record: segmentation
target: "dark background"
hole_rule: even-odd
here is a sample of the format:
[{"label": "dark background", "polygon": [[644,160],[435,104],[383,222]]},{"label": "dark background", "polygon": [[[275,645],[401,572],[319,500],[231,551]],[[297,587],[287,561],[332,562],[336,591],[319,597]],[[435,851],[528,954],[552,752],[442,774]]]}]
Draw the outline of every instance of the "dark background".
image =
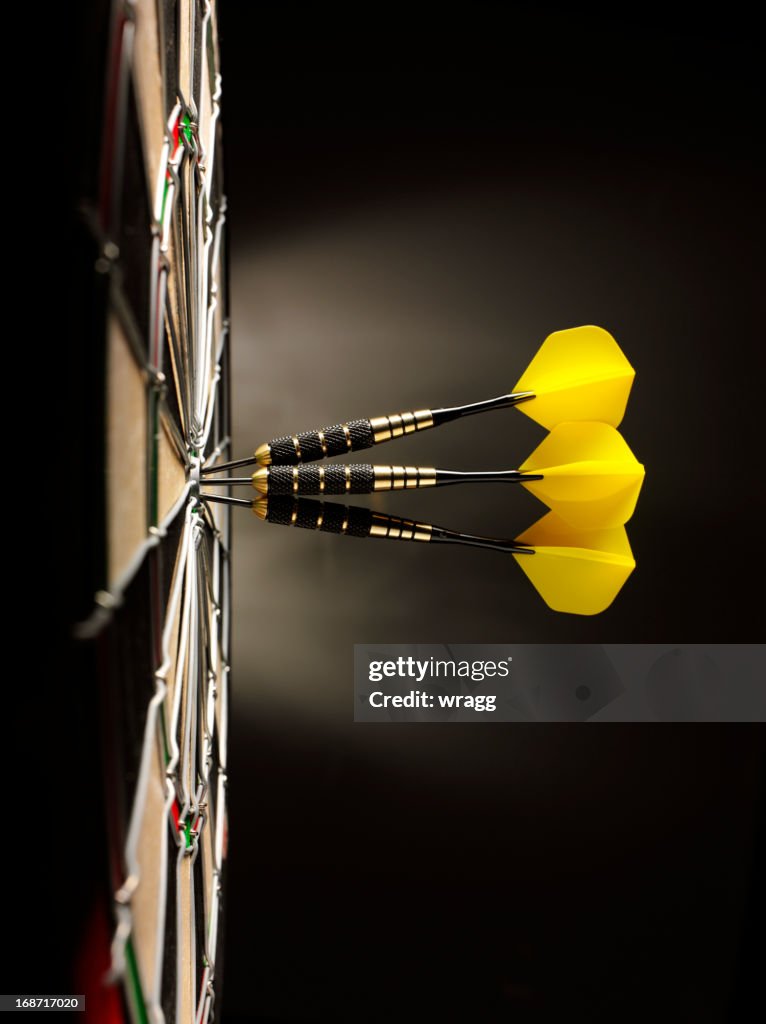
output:
[{"label": "dark background", "polygon": [[[465,5],[450,12],[392,5],[354,10],[225,4],[223,8],[224,109],[231,238],[235,437],[240,455],[267,438],[358,416],[478,399],[509,390],[546,334],[563,327],[596,322],[613,332],[638,371],[623,431],[648,473],[630,535],[639,566],[610,611],[590,620],[547,610],[514,564],[489,553],[345,540],[262,525],[243,513],[237,524],[234,708],[230,764],[232,829],[224,1000],[224,1021],[610,1019],[740,1020],[756,975],[757,833],[764,775],[761,727],[394,726],[371,728],[351,725],[352,642],[750,642],[763,639],[763,546],[757,542],[763,494],[760,446],[762,191],[755,150],[761,111],[752,26],[733,18],[688,18],[670,8],[602,17],[528,5]],[[375,459],[468,468],[478,450],[486,467],[516,466],[543,435],[527,418],[511,412],[480,417],[377,450]],[[468,489],[381,498],[379,507],[461,529],[513,535],[543,512],[530,495]]]}]

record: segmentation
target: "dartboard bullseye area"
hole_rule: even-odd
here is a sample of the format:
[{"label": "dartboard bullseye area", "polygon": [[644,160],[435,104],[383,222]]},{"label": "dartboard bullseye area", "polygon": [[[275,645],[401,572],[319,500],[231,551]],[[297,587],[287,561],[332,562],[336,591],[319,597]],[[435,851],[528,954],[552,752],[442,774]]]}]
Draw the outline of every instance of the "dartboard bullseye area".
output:
[{"label": "dartboard bullseye area", "polygon": [[97,406],[103,412],[101,458],[92,526],[94,539],[92,609],[77,626],[79,641],[96,649],[109,889],[105,916],[109,933],[107,962],[88,963],[96,941],[85,942],[80,971],[99,990],[112,1020],[181,1024],[214,1020],[219,970],[222,900],[227,847],[226,782],[229,666],[230,508],[199,503],[199,471],[229,454],[228,335],[219,45],[215,2],[187,0],[117,0],[110,7],[97,192],[83,210],[96,255],[91,268],[93,340],[103,374]]}]

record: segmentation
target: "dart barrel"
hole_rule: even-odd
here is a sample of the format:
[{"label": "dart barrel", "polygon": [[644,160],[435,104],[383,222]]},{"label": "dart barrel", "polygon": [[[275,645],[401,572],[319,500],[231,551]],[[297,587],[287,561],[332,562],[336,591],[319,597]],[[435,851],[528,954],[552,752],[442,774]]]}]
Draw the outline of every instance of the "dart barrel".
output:
[{"label": "dart barrel", "polygon": [[259,498],[253,504],[253,510],[258,517],[272,523],[337,534],[343,534],[360,538],[372,537],[419,541],[428,542],[431,538],[433,529],[431,525],[399,517],[386,515],[363,507],[346,506],[303,498]]},{"label": "dart barrel", "polygon": [[433,468],[361,464],[289,467],[285,466],[260,467],[253,475],[253,485],[260,493],[275,497],[313,495],[367,494],[380,491],[415,489],[437,485],[437,471]]},{"label": "dart barrel", "polygon": [[382,442],[434,426],[434,418],[430,409],[411,412],[406,412],[368,419],[354,420],[326,428],[278,438],[259,446],[255,453],[256,461],[263,466],[293,466],[368,448]]}]

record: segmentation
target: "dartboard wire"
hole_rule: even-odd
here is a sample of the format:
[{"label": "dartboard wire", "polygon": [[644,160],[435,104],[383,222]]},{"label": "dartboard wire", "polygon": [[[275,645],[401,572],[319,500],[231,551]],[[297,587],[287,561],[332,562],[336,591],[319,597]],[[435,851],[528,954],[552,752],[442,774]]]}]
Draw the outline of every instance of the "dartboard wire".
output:
[{"label": "dartboard wire", "polygon": [[189,113],[184,113],[182,120],[183,129],[181,133],[185,151],[179,175],[180,189],[177,223],[180,248],[176,255],[180,258],[183,284],[183,305],[186,329],[184,336],[187,353],[187,364],[191,385],[191,412],[190,437],[194,448],[199,449],[198,436],[201,427],[196,417],[197,403],[197,376],[200,371],[198,363],[198,294],[199,282],[196,237],[198,229],[196,215],[199,203],[199,169],[197,161],[196,126]]},{"label": "dartboard wire", "polygon": [[[213,548],[213,562],[211,583],[212,601],[211,613],[213,620],[213,627],[211,631],[211,669],[216,680],[212,695],[214,714],[214,703],[217,697],[218,689],[218,681],[220,673],[220,640],[221,618],[221,571],[220,567],[221,559],[221,551],[220,534],[216,531]],[[214,731],[214,719],[210,730],[212,735]]]},{"label": "dartboard wire", "polygon": [[[186,826],[187,838],[187,847],[189,844],[189,829],[192,800],[189,777],[192,763],[189,747],[189,737],[192,718],[192,706],[197,700],[197,674],[198,668],[197,645],[198,609],[196,571],[196,550],[187,558],[188,584],[187,598],[188,604],[188,644],[186,652],[186,683],[183,703],[184,707],[179,722],[181,731],[176,782],[179,795],[179,819]],[[199,526],[196,512],[192,535],[192,543],[196,548]]]},{"label": "dartboard wire", "polygon": [[212,219],[212,211],[208,205],[204,188],[200,192],[197,208],[197,237],[202,239],[202,248],[198,255],[198,264],[197,268],[199,288],[196,294],[197,298],[196,321],[198,329],[196,358],[198,366],[195,401],[195,420],[201,425],[205,423],[206,406],[209,390],[206,385],[210,375],[210,333],[208,329],[208,315],[209,305],[208,284],[209,254],[214,237],[210,224]]},{"label": "dartboard wire", "polygon": [[188,447],[189,427],[190,421],[189,404],[189,386],[185,374],[185,354],[179,339],[174,318],[170,309],[166,308],[165,319],[174,371],[173,376],[177,396],[183,434],[183,446],[186,451]]},{"label": "dartboard wire", "polygon": [[[207,416],[200,438],[200,450],[204,450],[208,440],[212,427],[215,409],[213,401],[207,409]],[[211,385],[214,397],[215,397],[220,379],[220,366],[216,366]]]},{"label": "dartboard wire", "polygon": [[177,86],[179,97],[193,114],[196,120],[197,114],[197,108],[194,101],[193,88],[195,76],[194,60],[195,48],[195,35],[194,0],[190,0],[186,8],[189,23],[184,26],[182,18],[183,12],[183,5],[179,2],[178,9],[178,36],[189,41],[187,77],[182,81],[182,71],[180,58],[181,54],[179,48],[179,62]]},{"label": "dartboard wire", "polygon": [[98,635],[111,618],[115,610],[123,604],[125,591],[143,563],[149,551],[156,547],[167,534],[168,528],[189,498],[192,483],[187,483],[167,514],[138,547],[123,572],[109,589],[98,591],[95,597],[96,606],[88,618],[75,626],[73,633],[77,639],[92,639]]},{"label": "dartboard wire", "polygon": [[[216,703],[219,698],[220,688],[226,683],[220,665],[220,645],[221,613],[218,601],[220,596],[220,575],[221,549],[216,533],[212,551],[213,563],[212,572],[205,578],[212,582],[210,610],[211,623],[210,633],[210,662],[208,678],[208,691],[205,712],[205,730],[204,739],[206,746],[206,781],[208,788],[207,804],[210,809],[212,799],[218,796],[210,793],[210,770],[212,766],[214,749]],[[215,949],[211,942],[211,931],[213,927],[212,915],[217,912],[217,903],[215,897],[217,882],[215,871],[215,835],[214,830],[210,842],[210,854],[213,858],[212,871],[212,890],[209,904],[207,898],[208,918],[205,931],[206,946],[205,951],[212,975],[214,969]],[[214,813],[208,812],[208,828],[211,828],[221,811],[216,802],[211,806]]]},{"label": "dartboard wire", "polygon": [[183,868],[187,857],[187,852],[182,844],[178,850],[176,860],[176,891],[179,896],[176,901],[176,935],[178,936],[176,958],[176,986],[175,1019],[178,1024],[182,1024],[182,1004],[183,994],[181,985],[184,975],[184,943],[181,938],[184,934],[183,907],[183,900],[179,897],[184,890]]},{"label": "dartboard wire", "polygon": [[199,325],[197,316],[198,286],[196,248],[197,225],[192,226],[191,219],[198,206],[197,185],[197,170],[187,151],[182,169],[181,180],[181,197],[180,210],[182,229],[183,256],[182,263],[185,285],[185,302],[189,332],[187,338],[192,391],[191,420],[191,436],[194,443],[199,429],[196,415],[197,401],[198,376],[200,372],[197,350]]},{"label": "dartboard wire", "polygon": [[[218,304],[219,296],[218,275],[220,266],[221,244],[224,226],[226,222],[227,202],[225,194],[222,194],[218,215],[214,231],[214,239],[211,262],[211,280],[209,317],[211,316]],[[222,341],[216,354],[216,361],[220,360]],[[212,328],[209,329],[212,337]]]},{"label": "dartboard wire", "polygon": [[219,384],[221,380],[221,365],[220,361],[225,347],[229,332],[229,323],[227,319],[223,321],[218,347],[217,357],[211,377],[205,423],[202,438],[202,448],[203,452],[207,445],[212,427]]},{"label": "dartboard wire", "polygon": [[[215,700],[216,656],[215,633],[210,620],[215,617],[215,609],[216,605],[210,575],[211,570],[206,548],[201,547],[200,602],[205,611],[201,618],[204,636],[203,647],[205,658],[205,675],[206,683],[202,697],[201,705],[202,709],[203,745],[206,755],[212,743],[214,728],[210,725],[208,710],[210,703]],[[207,765],[204,770],[203,778],[207,787]]]},{"label": "dartboard wire", "polygon": [[183,153],[183,146],[181,142],[179,125],[183,105],[178,100],[169,114],[166,126],[165,144],[167,148],[167,155],[156,183],[155,196],[155,216],[161,226],[161,233],[163,240],[163,244],[167,244],[170,228],[170,219],[172,204],[172,194],[175,190],[177,179],[173,177],[173,171],[177,172]]},{"label": "dartboard wire", "polygon": [[206,942],[205,949],[206,967],[205,971],[206,997],[197,1015],[199,1021],[203,1012],[206,1021],[215,998],[213,983],[215,975],[215,963],[217,948],[221,893],[221,866],[223,858],[223,838],[225,823],[225,775],[219,772],[215,810],[215,828],[213,842],[212,896],[205,934]]},{"label": "dartboard wire", "polygon": [[210,592],[206,554],[209,534],[200,528],[196,570],[198,593],[198,631],[197,650],[199,655],[196,698],[193,709],[193,719],[190,729],[190,751],[192,755],[192,766],[190,772],[194,844],[193,849],[198,850],[200,846],[200,837],[206,821],[205,814],[209,784],[209,768],[212,751],[212,735],[207,731],[206,708],[209,694],[211,674],[210,661]]},{"label": "dartboard wire", "polygon": [[[223,203],[214,228],[213,223],[214,215],[210,198],[212,186],[212,168],[215,155],[215,129],[220,110],[218,99],[220,95],[220,76],[217,76],[217,89],[212,100],[209,153],[210,162],[208,165],[204,148],[201,157],[203,164],[210,172],[203,174],[203,200],[200,204],[200,228],[204,212],[204,235],[205,243],[202,258],[203,287],[199,294],[200,301],[199,322],[205,323],[204,344],[200,362],[205,369],[204,373],[200,373],[200,383],[198,417],[201,423],[206,421],[205,407],[211,403],[210,387],[205,388],[204,383],[209,380],[208,369],[212,357],[213,339],[212,319],[217,303],[217,286],[216,279],[221,233],[225,219],[225,202]],[[204,304],[209,297],[207,309]]]},{"label": "dartboard wire", "polygon": [[[221,688],[220,715],[218,726],[219,764],[225,775],[227,768],[228,715],[229,705],[229,692],[228,677],[230,673],[230,655],[229,650],[231,618],[231,609],[228,597],[230,593],[231,579],[231,561],[228,552],[224,551],[223,567],[224,571],[224,591],[228,598],[223,602],[222,643],[222,671],[223,683]],[[230,530],[231,510],[227,510],[227,516]]]},{"label": "dartboard wire", "polygon": [[176,278],[175,283],[175,311],[178,316],[178,330],[174,332],[174,341],[178,348],[179,358],[175,373],[180,376],[184,386],[184,399],[183,406],[186,411],[184,427],[187,438],[193,434],[193,395],[192,390],[193,372],[188,343],[190,328],[185,298],[186,280],[182,265],[185,257],[182,237],[181,214],[176,214],[176,207],[181,205],[183,190],[182,186],[183,166],[177,171],[176,196],[180,198],[174,200],[174,215],[172,221],[173,252],[175,257]]},{"label": "dartboard wire", "polygon": [[[213,219],[213,211],[209,200],[212,183],[212,173],[208,173],[208,167],[212,168],[214,153],[213,145],[206,148],[205,141],[199,128],[197,134],[201,192],[197,208],[198,218],[198,237],[203,238],[203,248],[199,260],[199,269],[201,276],[200,287],[198,293],[198,324],[206,328],[199,336],[200,352],[200,374],[198,382],[198,418],[200,423],[205,423],[205,411],[204,407],[207,402],[209,391],[205,384],[208,378],[210,355],[210,337],[206,320],[208,297],[208,277],[210,266],[208,253],[213,240],[213,231],[211,227]],[[211,4],[206,0],[201,20],[200,54],[202,63],[206,63],[208,33],[211,11]],[[214,127],[217,116],[213,99],[211,94],[211,122]],[[208,165],[208,152],[212,163]],[[199,74],[202,82],[202,67]]]},{"label": "dartboard wire", "polygon": [[[224,766],[220,764],[217,783],[217,796],[216,805],[218,812],[216,817],[215,840],[215,869],[218,891],[220,896],[220,881],[222,877],[223,863],[225,858],[226,832],[226,806],[225,793],[227,781],[227,774]],[[219,742],[219,758],[220,756],[220,739]]]},{"label": "dartboard wire", "polygon": [[[168,188],[168,166],[171,155],[171,142],[173,134],[172,128],[173,112],[166,125],[167,130],[164,136],[161,148],[157,178],[155,184],[154,200],[152,209],[158,237],[162,240],[164,215],[164,198]],[[179,105],[174,109],[179,109]]]},{"label": "dartboard wire", "polygon": [[225,435],[216,446],[205,458],[202,465],[205,469],[211,466],[226,452],[231,450],[231,439],[229,435]]},{"label": "dartboard wire", "polygon": [[196,191],[194,211],[195,215],[192,256],[193,260],[192,269],[194,277],[194,291],[191,295],[194,313],[195,334],[192,340],[195,365],[194,398],[195,447],[200,451],[204,450],[205,440],[205,414],[204,399],[207,393],[206,386],[210,370],[206,356],[207,352],[206,312],[209,299],[207,293],[207,253],[212,241],[212,234],[207,223],[205,208],[206,203],[202,176],[197,166],[193,180]]},{"label": "dartboard wire", "polygon": [[[167,121],[167,131],[161,164],[155,191],[154,219],[158,227],[159,249],[153,272],[159,275],[163,293],[157,299],[157,314],[152,322],[155,335],[153,342],[156,351],[162,353],[161,334],[164,322],[170,342],[172,359],[176,370],[182,363],[175,322],[167,301],[167,278],[169,271],[169,250],[172,228],[172,221],[178,189],[178,168],[183,155],[183,147],[179,140],[179,121],[181,114],[181,103],[176,103]],[[184,380],[184,375],[177,372],[173,374],[173,386],[176,390],[184,433],[188,434],[189,413],[188,396],[179,385],[179,377]],[[176,281],[176,300],[178,286]]]},{"label": "dartboard wire", "polygon": [[191,501],[188,509],[190,537],[183,566],[184,598],[176,660],[176,673],[170,732],[170,757],[166,769],[169,782],[173,789],[177,821],[176,836],[178,847],[176,862],[176,891],[178,895],[176,902],[176,933],[178,937],[178,952],[176,964],[176,1020],[181,1022],[181,983],[183,976],[183,966],[182,957],[184,946],[182,938],[184,934],[183,909],[184,881],[182,871],[190,843],[190,831],[183,804],[183,779],[186,769],[185,749],[179,748],[178,741],[179,720],[185,681],[187,691],[193,687],[193,666],[190,662],[193,651],[193,628],[195,583],[193,578],[194,556],[191,551],[198,526],[196,502]]},{"label": "dartboard wire", "polygon": [[217,128],[217,124],[220,114],[220,102],[222,91],[222,79],[220,74],[214,73],[214,85],[211,90],[212,110],[209,137],[209,144],[205,153],[205,166],[208,172],[206,182],[207,201],[210,203],[212,188],[212,169],[214,165]]},{"label": "dartboard wire", "polygon": [[199,702],[198,740],[202,755],[198,767],[200,782],[197,801],[200,807],[207,798],[209,779],[209,770],[213,735],[208,722],[208,706],[214,687],[211,683],[211,676],[214,676],[210,622],[210,614],[212,602],[209,581],[207,577],[208,566],[205,552],[206,546],[204,537],[198,553],[199,560],[198,575],[200,618],[202,641],[200,645],[203,656],[203,663],[200,667],[200,681],[201,689]]},{"label": "dartboard wire", "polygon": [[[210,276],[211,284],[206,323],[207,349],[208,347],[207,359],[210,360],[213,347],[213,336],[215,328],[215,314],[219,300],[217,283],[220,261],[221,240],[226,219],[226,200],[223,196],[216,225],[211,255],[211,267]],[[205,397],[206,405],[204,416],[205,427],[203,437],[204,446],[206,444],[210,433],[214,411],[218,384],[221,376],[221,361],[229,330],[228,320],[224,319],[213,360],[208,391]]]},{"label": "dartboard wire", "polygon": [[158,227],[155,223],[152,247],[152,265],[154,277],[150,294],[150,364],[154,366],[163,383],[167,369],[164,365],[163,354],[162,336],[167,300],[167,285],[168,267],[167,262],[162,253],[162,241]]},{"label": "dartboard wire", "polygon": [[[196,921],[196,903],[195,894],[196,884],[194,867],[197,859],[200,856],[201,846],[197,835],[189,856],[190,909],[191,919],[190,933],[192,937],[191,947],[192,953],[192,967],[191,974],[193,981],[196,977],[197,946],[196,939],[197,930]],[[197,831],[202,830],[201,811],[197,824]]]},{"label": "dartboard wire", "polygon": [[186,196],[185,181],[188,171],[188,115],[180,102],[175,110],[174,138],[178,145],[174,160],[168,168],[172,184],[172,192],[167,196],[168,210],[167,248],[172,238],[175,275],[175,303],[179,321],[180,338],[175,331],[175,341],[178,347],[179,356],[176,374],[180,374],[185,386],[184,405],[186,413],[185,430],[187,437],[191,437],[193,430],[193,382],[194,369],[189,350],[188,342],[193,328],[189,314],[188,303],[191,284],[188,278],[188,250],[184,231]]},{"label": "dartboard wire", "polygon": [[[202,857],[204,848],[204,830],[212,827],[213,810],[210,800],[210,770],[213,752],[212,734],[209,727],[206,704],[213,698],[213,689],[214,677],[209,665],[207,674],[207,701],[205,694],[200,702],[199,740],[202,752],[200,771],[201,782],[199,790],[199,802],[200,812],[197,824],[197,843]],[[209,939],[211,923],[210,915],[213,911],[206,884],[203,893],[203,904],[207,913],[207,918],[203,924],[204,945],[203,954],[204,971],[200,986],[199,1004],[196,1019],[199,1020],[204,1011],[210,982],[212,978],[213,955]],[[212,884],[215,889],[216,878],[213,872]],[[203,621],[207,621],[207,614],[202,614]],[[206,604],[207,610],[211,611],[211,604]]]},{"label": "dartboard wire", "polygon": [[205,996],[197,1016],[197,1021],[207,1020],[215,997],[215,993],[213,985],[215,977],[215,955],[217,943],[218,921],[220,902],[218,879],[214,872],[213,885],[213,892],[209,922],[209,927],[206,931],[206,957],[207,961],[203,981],[206,989]]},{"label": "dartboard wire", "polygon": [[[180,813],[182,820],[186,822],[187,847],[184,853],[190,857],[187,882],[189,895],[188,908],[190,919],[189,935],[191,936],[188,968],[191,979],[196,979],[196,927],[195,923],[196,911],[194,895],[195,885],[193,866],[199,851],[198,823],[199,815],[198,792],[195,784],[197,775],[197,713],[199,701],[201,660],[199,656],[199,629],[201,609],[199,599],[199,545],[204,542],[204,529],[195,513],[192,537],[193,550],[189,556],[189,598],[194,610],[190,618],[186,704],[183,727],[183,756],[180,776],[183,793],[183,803]],[[179,942],[178,955],[178,978],[183,977],[184,963],[184,944]],[[182,859],[178,857],[179,891],[182,885]],[[177,1019],[181,1020],[181,992],[178,988]]]},{"label": "dartboard wire", "polygon": [[[178,734],[181,704],[184,687],[184,681],[188,674],[187,654],[189,647],[190,621],[192,612],[190,599],[191,587],[190,575],[191,571],[191,561],[188,551],[182,564],[183,572],[184,600],[182,606],[179,627],[179,634],[176,655],[173,701],[168,730],[168,739],[169,757],[166,767],[167,776],[172,782],[177,802],[181,803],[182,795],[178,777],[179,773],[178,767],[181,753],[178,743]],[[186,515],[193,516],[196,502],[191,501]],[[183,828],[182,819],[179,812],[179,831]],[[195,520],[190,520],[192,526]],[[184,845],[179,839],[179,845]]]},{"label": "dartboard wire", "polygon": [[161,148],[159,166],[155,188],[153,208],[151,267],[150,304],[149,322],[150,328],[150,361],[156,368],[158,372],[162,372],[164,368],[162,364],[162,346],[160,342],[165,305],[165,295],[167,268],[162,252],[163,242],[162,232],[163,226],[163,202],[167,187],[170,140],[166,134]]}]

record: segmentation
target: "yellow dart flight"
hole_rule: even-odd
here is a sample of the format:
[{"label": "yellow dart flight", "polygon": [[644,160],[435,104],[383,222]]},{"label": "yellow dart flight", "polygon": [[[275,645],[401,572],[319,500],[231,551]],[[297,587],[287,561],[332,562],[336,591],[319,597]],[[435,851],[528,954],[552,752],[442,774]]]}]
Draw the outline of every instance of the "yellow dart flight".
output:
[{"label": "yellow dart flight", "polygon": [[550,512],[517,538],[518,543],[531,548],[533,554],[513,552],[515,559],[548,606],[555,611],[584,615],[598,614],[610,606],[636,566],[624,526],[594,530],[577,530]]}]

